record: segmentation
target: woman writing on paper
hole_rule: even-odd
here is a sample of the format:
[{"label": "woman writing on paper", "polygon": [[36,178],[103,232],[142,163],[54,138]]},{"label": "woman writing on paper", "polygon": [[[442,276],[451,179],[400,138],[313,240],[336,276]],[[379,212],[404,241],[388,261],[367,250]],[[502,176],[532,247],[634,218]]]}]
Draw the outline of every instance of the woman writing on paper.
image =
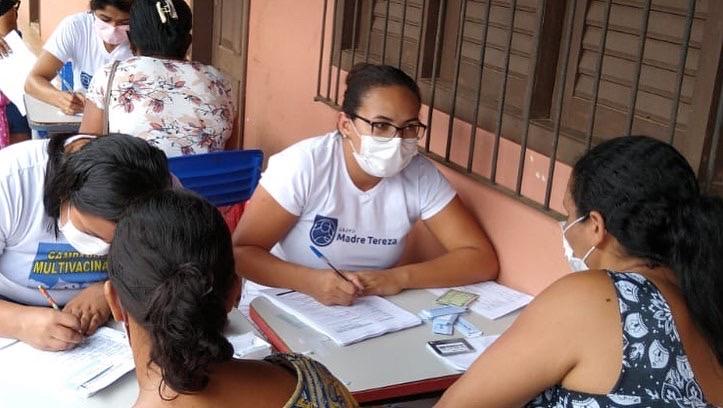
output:
[{"label": "woman writing on paper", "polygon": [[[46,43],[35,65],[26,82],[25,89],[28,94],[57,107],[67,114],[82,114],[85,102],[83,95],[88,88],[95,73],[98,69],[113,61],[122,61],[132,56],[128,42],[129,12],[133,0],[90,0],[90,12],[85,12],[66,17],[58,26]],[[73,88],[66,91],[59,90],[50,83],[56,76],[66,62],[73,62]]]},{"label": "woman writing on paper", "polygon": [[[410,77],[397,68],[381,65],[362,64],[353,68],[348,76],[342,111],[338,115],[336,131],[297,143],[270,158],[268,166],[234,234],[235,256],[246,261],[237,265],[239,274],[251,281],[268,286],[290,288],[310,295],[325,304],[351,304],[359,294],[392,295],[404,289],[462,285],[496,278],[498,268],[496,255],[485,234],[442,175],[426,158],[417,155],[417,142],[424,136],[425,126],[418,120],[421,101],[418,87]],[[446,254],[427,262],[408,264],[400,262],[408,233],[417,220],[421,220],[446,250]],[[341,278],[311,251],[310,245],[315,246],[348,280]]]},{"label": "woman writing on paper", "polygon": [[563,240],[566,257],[574,271],[585,271],[562,278],[540,294],[522,313],[508,330],[485,351],[464,375],[443,396],[437,407],[536,407],[582,408],[631,406],[638,407],[723,407],[723,203],[720,198],[700,195],[695,174],[683,156],[669,145],[648,137],[625,137],[611,140],[595,147],[575,164],[564,200],[568,216],[563,225]]},{"label": "woman writing on paper", "polygon": [[261,361],[233,359],[233,347],[223,335],[230,311],[239,295],[240,281],[234,270],[234,261],[229,230],[217,209],[202,199],[188,192],[169,190],[156,193],[136,204],[118,224],[109,255],[109,279],[105,292],[114,317],[124,324],[133,353],[139,387],[139,394],[135,406],[215,407],[357,407],[356,403],[345,387],[320,363],[298,354],[276,354]]},{"label": "woman writing on paper", "polygon": [[[36,140],[19,143],[0,150],[0,291],[0,337],[15,338],[41,349],[60,350],[71,348],[106,321],[110,312],[104,298],[102,284],[107,278],[106,255],[117,221],[131,203],[154,191],[170,188],[170,177],[164,154],[141,139],[124,135],[113,135],[97,139],[84,135],[69,137],[57,136],[49,140]],[[61,311],[52,310],[38,289],[39,285],[46,288],[54,300],[62,307]]]}]

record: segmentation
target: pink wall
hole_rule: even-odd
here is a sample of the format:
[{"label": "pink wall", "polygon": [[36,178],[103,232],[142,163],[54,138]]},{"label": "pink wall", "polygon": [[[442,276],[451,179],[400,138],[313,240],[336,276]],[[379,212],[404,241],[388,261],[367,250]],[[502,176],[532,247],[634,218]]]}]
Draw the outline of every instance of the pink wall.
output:
[{"label": "pink wall", "polygon": [[[276,0],[251,2],[245,141],[244,146],[248,148],[262,148],[268,156],[301,139],[326,132],[334,128],[336,112],[324,104],[315,101],[323,0]],[[562,257],[560,230],[556,220],[500,192],[447,169],[442,170],[486,230],[498,252],[501,264],[500,280],[504,283],[529,293],[537,293],[569,270]],[[533,152],[527,152],[523,193],[530,197],[541,199],[546,181],[548,159]],[[498,166],[498,179],[501,184],[514,187],[520,146],[502,141]],[[429,232],[422,226],[417,226],[413,234],[411,252],[414,259],[425,259],[440,252],[439,246]],[[452,157],[454,161],[465,162],[458,155],[467,150],[469,125],[456,122]],[[484,151],[489,151],[492,135],[480,132],[476,149],[480,158],[475,163],[475,170],[483,174],[491,161]],[[441,112],[435,112],[434,127],[432,131],[432,151],[443,152],[442,135],[446,135],[447,119]],[[554,186],[553,208],[561,209],[561,197],[569,172],[569,167],[558,165]],[[331,26],[331,13],[327,13],[327,28]]]},{"label": "pink wall", "polygon": [[44,43],[49,37],[63,18],[69,15],[84,11],[89,9],[89,0],[40,0],[40,33],[41,39]]}]

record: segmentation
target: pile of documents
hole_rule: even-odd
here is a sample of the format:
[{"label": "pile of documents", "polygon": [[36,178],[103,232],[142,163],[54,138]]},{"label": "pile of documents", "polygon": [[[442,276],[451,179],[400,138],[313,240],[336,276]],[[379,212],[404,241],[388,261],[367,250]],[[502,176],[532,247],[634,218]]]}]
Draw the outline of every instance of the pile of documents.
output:
[{"label": "pile of documents", "polygon": [[346,345],[385,334],[416,326],[422,323],[420,318],[383,298],[375,296],[370,296],[359,298],[350,306],[324,306],[309,296],[298,292],[281,289],[261,290],[261,295],[270,301],[276,306],[293,316],[303,323],[328,337],[338,345]]}]

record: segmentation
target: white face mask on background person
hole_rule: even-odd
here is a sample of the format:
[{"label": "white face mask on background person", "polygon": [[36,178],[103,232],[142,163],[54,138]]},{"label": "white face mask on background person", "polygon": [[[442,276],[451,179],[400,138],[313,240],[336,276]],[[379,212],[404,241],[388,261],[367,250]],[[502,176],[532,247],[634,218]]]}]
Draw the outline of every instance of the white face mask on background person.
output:
[{"label": "white face mask on background person", "polygon": [[59,229],[63,234],[66,240],[80,253],[86,255],[98,256],[107,255],[109,250],[110,244],[99,238],[83,232],[77,229],[72,222],[70,216],[70,205],[68,205],[67,209],[66,222],[63,226],[58,225]]},{"label": "white face mask on background person", "polygon": [[129,25],[125,25],[113,26],[112,24],[102,21],[96,15],[94,23],[94,27],[96,32],[105,43],[113,45],[118,45],[128,41],[128,35]]},{"label": "white face mask on background person", "polygon": [[568,264],[573,272],[579,272],[589,270],[588,266],[585,262],[589,256],[596,248],[595,246],[591,247],[583,257],[584,258],[579,258],[574,255],[574,251],[566,237],[565,234],[572,226],[585,219],[588,216],[582,216],[568,225],[563,221],[559,222],[562,232],[562,240],[564,252],[564,255]]},{"label": "white face mask on background person", "polygon": [[352,141],[348,139],[353,151],[353,155],[357,162],[364,172],[372,176],[381,178],[394,176],[404,169],[418,153],[417,143],[417,139],[403,139],[399,137],[390,138],[373,136],[366,134],[361,134],[352,122],[355,132],[360,136],[360,150],[357,151]]}]

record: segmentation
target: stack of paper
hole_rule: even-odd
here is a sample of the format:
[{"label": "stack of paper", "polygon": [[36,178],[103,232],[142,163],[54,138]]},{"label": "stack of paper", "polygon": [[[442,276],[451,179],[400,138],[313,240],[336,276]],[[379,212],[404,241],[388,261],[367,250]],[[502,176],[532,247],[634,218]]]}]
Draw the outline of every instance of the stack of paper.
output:
[{"label": "stack of paper", "polygon": [[[499,284],[495,282],[483,282],[481,283],[453,288],[466,292],[470,292],[478,295],[477,300],[470,304],[469,308],[473,311],[489,319],[496,319],[525,306],[532,301],[533,297],[524,293],[515,290]],[[439,297],[450,288],[437,288],[428,290]]]},{"label": "stack of paper", "polygon": [[461,371],[466,371],[474,362],[499,336],[497,335],[492,335],[488,336],[485,336],[473,338],[468,338],[467,342],[475,349],[474,352],[459,354],[448,356],[441,356],[432,350],[429,350],[452,368]]},{"label": "stack of paper", "polygon": [[352,306],[324,306],[309,296],[296,292],[291,292],[281,289],[261,290],[261,295],[268,299],[276,306],[292,315],[302,322],[330,338],[338,345],[346,345],[418,325],[422,323],[420,318],[385,299],[375,296],[359,297]]},{"label": "stack of paper", "polygon": [[3,369],[12,370],[14,379],[21,381],[31,381],[46,387],[56,387],[63,391],[73,392],[88,397],[111,384],[126,373],[134,369],[132,353],[124,333],[107,327],[101,327],[83,343],[70,350],[55,352],[37,350],[24,343],[18,343],[0,350],[0,359]]},{"label": "stack of paper", "polygon": [[25,82],[28,75],[31,71],[37,59],[20,37],[15,31],[11,31],[4,39],[11,49],[11,53],[7,56],[0,59],[0,89],[16,106],[22,115],[26,115],[25,106],[23,99]]}]

